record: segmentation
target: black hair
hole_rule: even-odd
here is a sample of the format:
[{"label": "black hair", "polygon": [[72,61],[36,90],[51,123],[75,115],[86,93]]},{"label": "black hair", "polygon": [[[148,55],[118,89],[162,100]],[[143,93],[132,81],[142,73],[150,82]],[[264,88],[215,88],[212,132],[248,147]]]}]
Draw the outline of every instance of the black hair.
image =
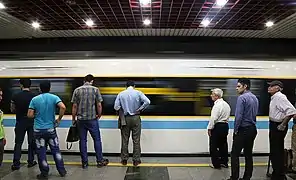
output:
[{"label": "black hair", "polygon": [[94,76],[90,74],[89,74],[84,77],[84,81],[88,82],[92,82],[90,81],[94,80]]},{"label": "black hair", "polygon": [[40,84],[40,88],[42,93],[48,93],[50,90],[51,85],[50,81],[46,80],[42,81]]},{"label": "black hair", "polygon": [[126,87],[133,86],[135,86],[135,82],[131,80],[128,80],[126,83]]},{"label": "black hair", "polygon": [[246,85],[247,85],[246,89],[249,90],[251,88],[251,84],[249,79],[238,79],[238,83],[242,84],[243,86]]},{"label": "black hair", "polygon": [[20,79],[20,81],[19,81],[21,85],[23,85],[24,88],[30,88],[31,84],[31,80],[28,78],[24,78],[26,79]]}]

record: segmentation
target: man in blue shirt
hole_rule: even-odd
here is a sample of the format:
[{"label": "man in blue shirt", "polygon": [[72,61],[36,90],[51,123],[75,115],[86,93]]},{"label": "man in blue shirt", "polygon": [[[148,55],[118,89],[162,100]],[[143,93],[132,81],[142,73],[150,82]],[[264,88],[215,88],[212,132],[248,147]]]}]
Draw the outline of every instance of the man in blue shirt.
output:
[{"label": "man in blue shirt", "polygon": [[126,125],[121,126],[121,136],[122,140],[121,149],[121,163],[126,166],[129,155],[128,152],[128,145],[130,136],[130,132],[132,131],[133,147],[133,165],[136,166],[140,164],[141,162],[140,158],[141,154],[140,140],[141,130],[141,122],[140,113],[146,109],[150,103],[150,101],[141,91],[135,90],[135,84],[133,81],[129,81],[125,84],[127,89],[119,93],[115,100],[114,107],[115,111],[121,111],[123,116],[119,118],[125,118]]},{"label": "man in blue shirt", "polygon": [[[66,109],[64,104],[59,97],[53,94],[49,93],[51,85],[49,81],[42,81],[40,85],[41,94],[33,98],[30,103],[29,108],[27,115],[30,118],[34,118],[34,136],[36,141],[36,145],[38,157],[38,161],[39,167],[41,174],[37,175],[37,179],[47,179],[48,177],[49,167],[46,158],[46,154],[47,146],[49,145],[52,154],[59,174],[63,177],[66,175],[66,171],[64,167],[63,159],[60,151],[58,139],[55,127],[59,124],[63,116]],[[59,108],[59,115],[57,119],[55,119],[55,112],[57,105]]]},{"label": "man in blue shirt", "polygon": [[256,121],[256,117],[258,112],[259,103],[257,98],[250,90],[251,84],[249,79],[239,79],[237,85],[236,90],[240,95],[237,100],[235,115],[234,129],[233,140],[231,155],[231,176],[229,180],[239,180],[239,157],[242,150],[244,148],[245,163],[246,163],[244,175],[240,180],[250,180],[252,176],[253,168],[253,156],[252,158],[254,141],[257,135]]}]

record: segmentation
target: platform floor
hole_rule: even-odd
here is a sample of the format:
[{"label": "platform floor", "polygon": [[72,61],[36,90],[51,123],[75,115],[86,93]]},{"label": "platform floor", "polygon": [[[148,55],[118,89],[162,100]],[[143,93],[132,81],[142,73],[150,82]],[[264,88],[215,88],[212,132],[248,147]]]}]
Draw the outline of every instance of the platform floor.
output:
[{"label": "platform floor", "polygon": [[[219,180],[228,179],[230,172],[230,168],[218,170],[209,167],[210,158],[197,158],[193,157],[187,158],[154,158],[142,157],[142,164],[138,167],[134,167],[130,164],[123,166],[118,162],[120,161],[119,157],[106,157],[110,159],[110,164],[108,167],[98,168],[92,165],[95,165],[95,156],[89,156],[89,163],[94,162],[88,169],[82,169],[80,166],[80,156],[73,156],[65,155],[63,156],[68,173],[66,177],[60,177],[53,163],[51,156],[48,154],[48,161],[50,165],[50,174],[49,179],[55,180],[60,179],[79,180],[83,179],[94,180]],[[23,155],[22,159],[24,160],[21,169],[13,172],[10,169],[12,158],[12,154],[6,154],[4,158],[5,159],[4,163],[0,169],[0,180],[19,180],[36,179],[36,175],[40,172],[38,166],[31,168],[27,168],[26,163],[25,164],[27,155]],[[266,180],[266,168],[267,157],[254,157],[254,166],[253,180]],[[243,174],[244,167],[243,158],[241,158],[241,174]],[[296,179],[292,176],[289,180]]]}]

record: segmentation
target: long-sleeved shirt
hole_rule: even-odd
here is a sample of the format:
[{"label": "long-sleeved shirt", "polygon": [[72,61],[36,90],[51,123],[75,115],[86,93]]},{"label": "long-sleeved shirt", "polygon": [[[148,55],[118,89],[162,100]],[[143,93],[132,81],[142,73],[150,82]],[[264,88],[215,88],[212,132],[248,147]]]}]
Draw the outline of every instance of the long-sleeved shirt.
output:
[{"label": "long-sleeved shirt", "polygon": [[258,112],[259,104],[257,97],[252,93],[250,91],[246,91],[238,97],[236,107],[235,116],[234,129],[234,133],[237,133],[240,126],[241,127],[245,127],[256,124],[256,117]]},{"label": "long-sleeved shirt", "polygon": [[208,125],[207,129],[213,129],[215,124],[220,122],[224,123],[228,123],[228,122],[230,115],[231,109],[228,103],[226,102],[221,98],[219,99],[217,99],[214,103],[214,105],[211,111],[211,116]]},{"label": "long-sleeved shirt", "polygon": [[150,105],[150,100],[140,91],[136,90],[132,87],[128,87],[127,89],[119,93],[116,98],[114,105],[114,109],[117,111],[121,108],[122,108],[125,115],[135,115],[136,113],[136,111],[141,111],[148,107],[149,103]]},{"label": "long-sleeved shirt", "polygon": [[269,112],[269,117],[271,121],[276,122],[282,122],[285,117],[296,114],[296,110],[295,108],[290,102],[285,95],[280,92],[276,92],[271,98]]}]

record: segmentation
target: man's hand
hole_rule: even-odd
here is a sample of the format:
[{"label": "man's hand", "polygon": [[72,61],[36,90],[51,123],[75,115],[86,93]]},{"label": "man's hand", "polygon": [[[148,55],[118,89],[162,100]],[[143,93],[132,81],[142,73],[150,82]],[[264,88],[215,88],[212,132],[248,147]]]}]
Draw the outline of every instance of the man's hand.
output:
[{"label": "man's hand", "polygon": [[60,120],[59,118],[55,120],[55,127],[58,127],[60,124],[61,118]]},{"label": "man's hand", "polygon": [[3,144],[5,147],[6,143],[6,138],[3,138]]},{"label": "man's hand", "polygon": [[101,115],[96,115],[96,118],[97,120],[101,118]]},{"label": "man's hand", "polygon": [[211,131],[213,130],[209,129],[208,130],[208,136],[211,137]]},{"label": "man's hand", "polygon": [[282,122],[281,124],[277,126],[277,129],[280,131],[284,131],[286,127],[286,124],[285,126]]}]

